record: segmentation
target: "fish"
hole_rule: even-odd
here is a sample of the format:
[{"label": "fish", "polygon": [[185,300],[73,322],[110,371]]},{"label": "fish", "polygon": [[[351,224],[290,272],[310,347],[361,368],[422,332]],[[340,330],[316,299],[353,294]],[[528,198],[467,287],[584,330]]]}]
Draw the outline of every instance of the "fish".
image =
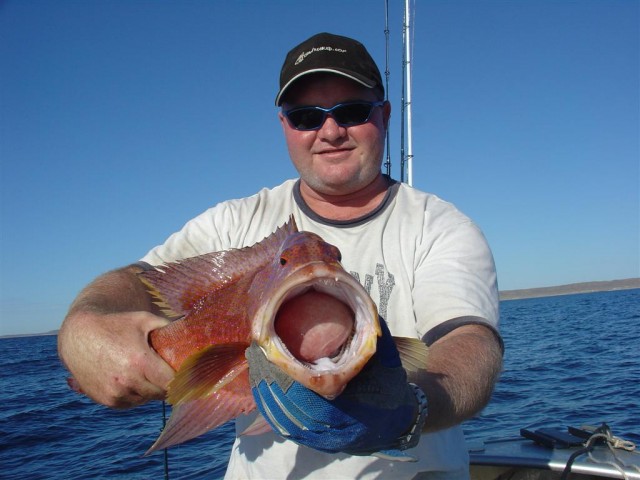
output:
[{"label": "fish", "polygon": [[[147,453],[177,445],[218,427],[239,415],[254,412],[256,406],[251,390],[245,351],[253,341],[260,346],[267,359],[299,383],[327,399],[337,397],[353,377],[357,375],[375,352],[377,339],[382,334],[376,305],[359,281],[342,267],[340,250],[314,233],[299,230],[291,215],[288,221],[265,239],[249,247],[213,252],[157,266],[140,273],[139,277],[163,312],[174,321],[166,326],[152,331],[149,336],[150,345],[177,373],[168,386],[167,400],[172,406],[172,413],[163,431]],[[261,433],[270,429],[264,420],[253,426],[248,434]]]}]

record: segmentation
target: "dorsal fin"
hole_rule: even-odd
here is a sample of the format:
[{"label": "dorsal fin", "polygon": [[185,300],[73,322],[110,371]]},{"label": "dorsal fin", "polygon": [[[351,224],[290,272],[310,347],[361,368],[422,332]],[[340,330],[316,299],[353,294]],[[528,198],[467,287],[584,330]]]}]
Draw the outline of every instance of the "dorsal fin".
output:
[{"label": "dorsal fin", "polygon": [[181,316],[189,312],[198,301],[210,294],[234,283],[239,279],[251,277],[274,257],[287,236],[298,231],[292,214],[288,221],[273,233],[253,246],[209,253],[165,264],[139,274],[139,278],[147,287],[165,313],[172,317]]}]

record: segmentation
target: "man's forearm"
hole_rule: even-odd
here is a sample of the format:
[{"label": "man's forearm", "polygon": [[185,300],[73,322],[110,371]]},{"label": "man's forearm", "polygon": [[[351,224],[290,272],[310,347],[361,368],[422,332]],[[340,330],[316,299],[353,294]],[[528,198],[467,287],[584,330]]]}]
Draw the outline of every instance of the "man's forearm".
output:
[{"label": "man's forearm", "polygon": [[97,278],[82,290],[70,307],[67,318],[72,317],[76,313],[86,311],[105,314],[133,311],[146,311],[157,313],[157,308],[152,302],[146,288],[137,277],[137,273],[143,271],[140,267],[132,265],[108,272]]},{"label": "man's forearm", "polygon": [[480,325],[465,325],[453,331],[429,347],[427,372],[423,373],[417,381],[428,397],[428,414],[424,431],[435,431],[458,424],[478,413],[489,401],[502,367],[502,353],[497,337],[487,328]]}]

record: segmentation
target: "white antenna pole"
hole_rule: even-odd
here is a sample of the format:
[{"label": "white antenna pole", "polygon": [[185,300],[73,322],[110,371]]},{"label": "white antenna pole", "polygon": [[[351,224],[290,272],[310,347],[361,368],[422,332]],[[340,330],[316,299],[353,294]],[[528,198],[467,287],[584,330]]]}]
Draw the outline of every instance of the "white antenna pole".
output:
[{"label": "white antenna pole", "polygon": [[405,52],[406,58],[405,62],[406,76],[406,104],[407,126],[407,183],[411,186],[413,185],[412,162],[413,158],[412,147],[412,120],[411,97],[411,48],[410,21],[409,0],[405,0],[405,46],[406,50]]}]

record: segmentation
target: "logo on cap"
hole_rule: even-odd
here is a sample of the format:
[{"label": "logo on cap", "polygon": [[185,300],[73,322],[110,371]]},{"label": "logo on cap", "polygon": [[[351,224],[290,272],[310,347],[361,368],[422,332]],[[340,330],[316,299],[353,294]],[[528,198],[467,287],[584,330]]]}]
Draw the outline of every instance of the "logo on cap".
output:
[{"label": "logo on cap", "polygon": [[297,65],[302,62],[305,58],[311,54],[316,52],[323,51],[342,53],[347,53],[346,49],[335,48],[330,46],[323,46],[321,47],[313,47],[311,50],[301,53],[295,61],[294,65]]}]

